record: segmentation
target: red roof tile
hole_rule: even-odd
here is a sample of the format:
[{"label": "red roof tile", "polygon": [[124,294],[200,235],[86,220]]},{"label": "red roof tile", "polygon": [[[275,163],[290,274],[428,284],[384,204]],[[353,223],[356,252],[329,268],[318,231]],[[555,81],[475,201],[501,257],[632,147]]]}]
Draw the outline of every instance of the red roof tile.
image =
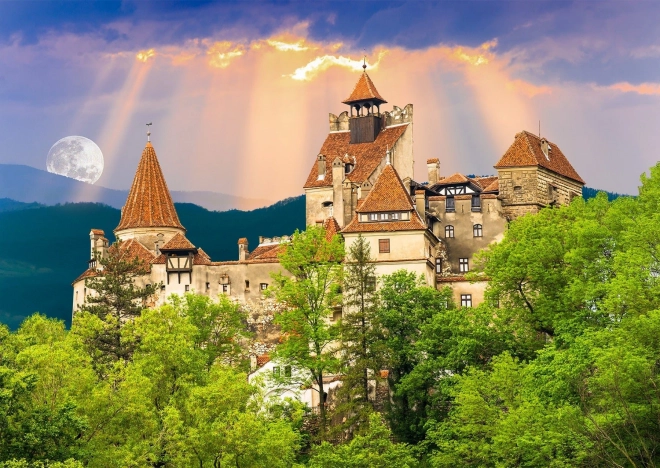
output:
[{"label": "red roof tile", "polygon": [[104,231],[100,229],[91,229],[91,233],[96,234],[94,235],[99,235],[104,236]]},{"label": "red roof tile", "polygon": [[499,191],[499,179],[496,178],[494,181],[483,189],[484,192],[494,192]]},{"label": "red roof tile", "polygon": [[315,161],[303,188],[322,187],[332,187],[333,183],[332,170],[332,163],[336,157],[344,158],[346,154],[355,158],[355,166],[353,170],[347,177],[351,182],[362,183],[367,179],[384,159],[388,148],[392,148],[407,129],[408,125],[385,128],[381,131],[374,142],[350,144],[350,132],[344,132],[330,133],[326,138],[319,153],[325,156],[326,171],[325,176],[322,180],[318,180],[318,162]]},{"label": "red roof tile", "polygon": [[359,222],[357,212],[351,221],[341,232],[346,233],[373,232],[413,231],[416,230],[426,230],[426,227],[414,209],[411,213],[411,219],[407,221],[373,222]]},{"label": "red roof tile", "polygon": [[249,261],[254,260],[277,259],[278,255],[281,250],[281,244],[272,244],[268,245],[262,245],[258,246],[255,250],[250,253],[247,259]]},{"label": "red roof tile", "polygon": [[211,260],[209,256],[200,248],[198,248],[193,258],[193,265],[211,265]]},{"label": "red roof tile", "polygon": [[437,184],[440,185],[452,184],[469,182],[469,179],[465,176],[464,175],[459,173],[456,173],[452,175],[443,179],[439,180]]},{"label": "red roof tile", "polygon": [[377,179],[373,187],[369,192],[364,201],[356,211],[361,213],[374,212],[408,211],[414,208],[412,201],[397,172],[391,164],[387,164]]},{"label": "red roof tile", "polygon": [[144,263],[149,264],[153,261],[155,255],[137,240],[133,238],[120,243],[116,243],[111,246],[109,250],[112,252],[113,248],[116,252],[117,247],[120,246],[120,259],[132,260],[136,258]]},{"label": "red roof tile", "polygon": [[470,179],[473,182],[477,185],[483,190],[488,186],[492,184],[493,182],[498,180],[498,176],[488,176],[486,177],[474,177]]},{"label": "red roof tile", "polygon": [[183,235],[180,233],[178,233],[173,237],[160,248],[161,251],[176,250],[196,250],[195,246]]},{"label": "red roof tile", "polygon": [[384,103],[388,102],[381,97],[371,79],[366,72],[363,72],[355,86],[354,90],[348,98],[342,102],[346,104],[366,100],[380,101],[380,103]]},{"label": "red roof tile", "polygon": [[126,229],[140,227],[171,227],[184,229],[179,220],[162,172],[154,149],[151,143],[147,143],[138,166],[126,203],[122,209],[120,222],[114,232]]},{"label": "red roof tile", "polygon": [[247,238],[239,238],[238,243],[240,245],[247,245],[248,243],[248,242]]},{"label": "red roof tile", "polygon": [[72,285],[73,285],[79,281],[84,279],[86,278],[93,277],[97,276],[98,272],[97,270],[93,269],[87,269],[78,277],[73,281]]},{"label": "red roof tile", "polygon": [[550,150],[547,158],[541,149],[541,139],[537,136],[527,131],[523,131],[517,134],[513,143],[494,167],[499,169],[500,168],[524,166],[541,166],[558,174],[578,182],[584,185],[584,180],[580,177],[567,159],[557,145],[549,141]]},{"label": "red roof tile", "polygon": [[263,366],[270,361],[270,358],[268,354],[262,354],[264,355],[257,356],[256,359],[256,363],[258,368],[259,368]]},{"label": "red roof tile", "polygon": [[330,241],[334,235],[340,233],[341,229],[338,223],[334,217],[329,217],[331,218],[326,219],[323,226],[326,231],[326,241]]},{"label": "red roof tile", "polygon": [[427,164],[430,164],[439,162],[439,159],[437,158],[429,158],[431,159],[427,159]]}]

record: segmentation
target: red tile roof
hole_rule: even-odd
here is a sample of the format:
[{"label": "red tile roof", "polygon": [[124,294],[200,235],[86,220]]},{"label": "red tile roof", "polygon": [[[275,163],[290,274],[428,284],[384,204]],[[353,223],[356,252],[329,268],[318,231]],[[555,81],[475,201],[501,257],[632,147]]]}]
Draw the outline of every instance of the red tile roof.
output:
[{"label": "red tile roof", "polygon": [[330,241],[334,235],[340,233],[341,228],[338,223],[334,217],[329,217],[331,218],[326,219],[323,226],[326,231],[326,241]]},{"label": "red tile roof", "polygon": [[411,215],[411,219],[406,221],[374,222],[359,222],[357,212],[351,221],[341,232],[346,233],[373,232],[413,231],[418,230],[426,230],[426,227],[414,209]]},{"label": "red tile roof", "polygon": [[240,245],[247,245],[248,243],[248,242],[247,238],[239,238],[238,243]]},{"label": "red tile roof", "polygon": [[363,72],[355,86],[354,90],[348,98],[342,102],[346,104],[366,100],[380,101],[380,103],[386,103],[386,102],[377,91],[371,79],[366,72]]},{"label": "red tile roof", "polygon": [[459,173],[456,173],[452,175],[443,179],[439,180],[437,184],[439,185],[443,185],[461,183],[469,182],[469,179],[465,176],[464,175]]},{"label": "red tile roof", "polygon": [[430,164],[439,162],[439,159],[437,158],[429,158],[431,159],[427,159],[427,164]]},{"label": "red tile roof", "polygon": [[254,260],[277,259],[278,255],[281,250],[281,244],[272,244],[268,245],[262,245],[258,246],[255,250],[251,252],[247,258],[248,261]]},{"label": "red tile roof", "polygon": [[346,176],[348,180],[357,183],[362,183],[369,177],[384,159],[388,148],[392,148],[407,129],[408,125],[385,128],[381,131],[374,142],[350,144],[350,132],[344,132],[330,133],[325,140],[319,153],[325,156],[326,171],[325,176],[322,180],[318,180],[318,162],[315,160],[306,182],[303,188],[322,187],[332,187],[333,183],[332,170],[332,163],[336,157],[344,158],[346,154],[355,158],[355,166],[352,172]]},{"label": "red tile roof", "polygon": [[537,136],[527,131],[523,131],[517,134],[513,143],[494,167],[499,168],[526,166],[541,166],[558,174],[583,184],[586,182],[579,176],[568,160],[556,144],[549,141],[550,149],[547,158],[541,148],[541,139]]},{"label": "red tile roof", "polygon": [[178,233],[173,237],[160,248],[161,251],[176,250],[196,250],[195,246],[183,235],[180,233]]},{"label": "red tile roof", "polygon": [[98,272],[97,270],[93,269],[87,269],[78,277],[73,281],[72,285],[75,285],[77,282],[86,278],[97,276]]},{"label": "red tile roof", "polygon": [[262,354],[264,355],[257,356],[256,359],[256,363],[258,368],[262,367],[264,365],[270,361],[270,358],[268,354]]},{"label": "red tile roof", "polygon": [[91,229],[91,232],[96,235],[100,235],[102,236],[104,235],[104,231],[100,229]]},{"label": "red tile roof", "polygon": [[211,260],[209,256],[200,248],[198,248],[193,258],[193,265],[211,265]]},{"label": "red tile roof", "polygon": [[120,222],[114,232],[125,229],[141,227],[171,227],[183,229],[178,217],[153,147],[151,143],[147,143],[138,166],[126,203],[122,209]]},{"label": "red tile roof", "polygon": [[494,178],[496,179],[490,184],[483,189],[484,192],[492,192],[499,191],[499,180],[498,178]]},{"label": "red tile roof", "polygon": [[488,176],[486,177],[474,177],[470,179],[470,180],[478,185],[483,190],[494,182],[498,180],[498,176]]},{"label": "red tile roof", "polygon": [[409,211],[414,208],[413,203],[397,172],[391,164],[387,164],[381,173],[370,191],[364,201],[356,211],[361,213],[374,212]]},{"label": "red tile roof", "polygon": [[141,261],[147,264],[151,263],[154,259],[155,255],[137,240],[133,238],[120,243],[115,243],[108,249],[112,252],[113,248],[116,252],[117,247],[120,246],[120,258],[131,261],[136,258]]}]

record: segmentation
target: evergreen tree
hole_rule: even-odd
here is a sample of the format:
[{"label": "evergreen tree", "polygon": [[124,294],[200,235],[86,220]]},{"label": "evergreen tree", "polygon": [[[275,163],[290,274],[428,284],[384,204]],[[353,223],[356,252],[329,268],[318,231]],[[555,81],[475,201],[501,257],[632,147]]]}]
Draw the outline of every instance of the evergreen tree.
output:
[{"label": "evergreen tree", "polygon": [[136,284],[136,279],[149,273],[149,265],[136,256],[131,258],[129,249],[122,248],[122,244],[119,240],[109,249],[107,256],[99,256],[97,260],[101,267],[99,274],[86,280],[86,287],[94,292],[86,296],[84,304],[79,308],[79,312],[85,312],[101,320],[93,330],[88,330],[87,342],[96,365],[129,360],[134,349],[134,342],[122,339],[121,328],[126,321],[138,317],[159,288],[159,284],[151,284],[141,287]]},{"label": "evergreen tree", "polygon": [[356,426],[367,422],[369,413],[374,409],[375,400],[370,397],[370,381],[377,386],[382,362],[381,355],[375,347],[379,340],[378,328],[373,326],[378,306],[378,298],[376,290],[376,281],[375,266],[370,255],[370,247],[368,241],[360,235],[354,243],[350,246],[344,268],[343,289],[343,315],[340,323],[341,351],[344,366],[342,370],[342,385],[337,391],[337,412],[346,422],[337,428],[352,433]]}]

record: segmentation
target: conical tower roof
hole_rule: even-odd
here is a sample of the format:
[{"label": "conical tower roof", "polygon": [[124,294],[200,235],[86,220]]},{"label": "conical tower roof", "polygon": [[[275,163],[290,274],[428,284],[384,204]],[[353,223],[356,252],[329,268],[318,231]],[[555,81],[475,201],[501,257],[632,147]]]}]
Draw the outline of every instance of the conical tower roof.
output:
[{"label": "conical tower roof", "polygon": [[170,227],[185,230],[180,222],[152,144],[148,142],[142,154],[126,203],[122,209],[121,220],[115,231],[116,232],[126,229],[148,227]]},{"label": "conical tower roof", "polygon": [[345,104],[349,104],[361,101],[374,101],[380,103],[387,103],[378,92],[374,84],[367,73],[364,71],[357,82],[353,91],[347,100],[341,101]]}]

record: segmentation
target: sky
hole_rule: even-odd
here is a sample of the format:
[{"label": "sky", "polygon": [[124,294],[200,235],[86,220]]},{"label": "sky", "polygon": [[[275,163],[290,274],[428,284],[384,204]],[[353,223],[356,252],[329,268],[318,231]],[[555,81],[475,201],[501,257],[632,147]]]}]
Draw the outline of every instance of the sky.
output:
[{"label": "sky", "polygon": [[197,2],[147,1],[0,1],[0,163],[24,164],[45,170],[48,150],[60,138],[77,134],[94,140],[104,153],[105,169],[97,184],[122,190],[129,187],[146,140],[146,122],[153,122],[151,138],[171,190],[206,190],[274,201],[299,194],[328,130],[328,113],[338,114],[349,108],[340,102],[349,96],[359,76],[366,55],[367,71],[387,103],[380,110],[414,104],[414,149],[416,181],[426,180],[426,159],[439,157],[442,174],[495,174],[493,166],[522,129],[538,133],[558,145],[590,187],[623,193],[636,193],[640,175],[657,162],[657,138],[660,116],[660,2],[650,1],[349,1]]}]

